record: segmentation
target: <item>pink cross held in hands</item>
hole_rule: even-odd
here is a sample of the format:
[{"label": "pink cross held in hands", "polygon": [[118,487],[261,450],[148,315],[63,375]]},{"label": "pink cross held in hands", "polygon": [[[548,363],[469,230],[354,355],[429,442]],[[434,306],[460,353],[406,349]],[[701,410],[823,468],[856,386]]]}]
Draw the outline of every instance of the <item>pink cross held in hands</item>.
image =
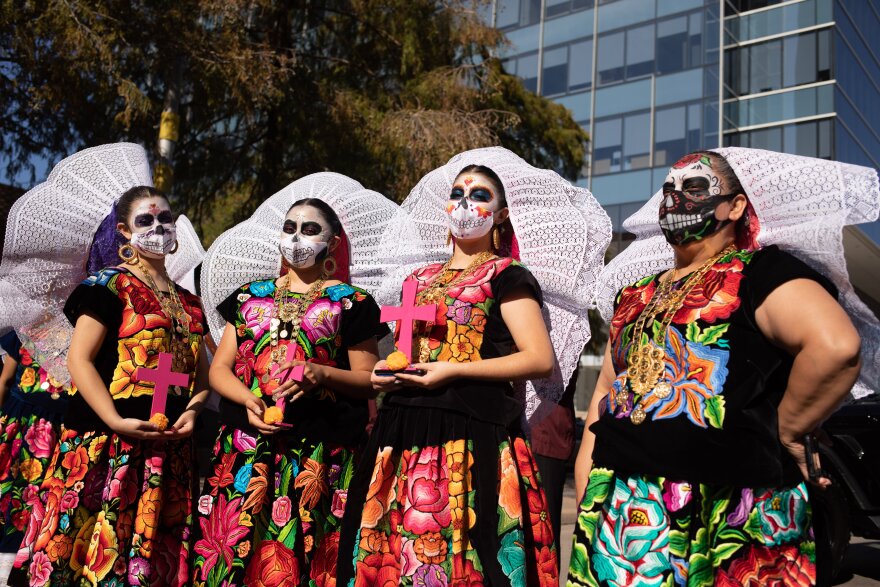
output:
[{"label": "pink cross held in hands", "polygon": [[380,320],[384,322],[393,321],[400,321],[397,349],[404,354],[411,363],[412,361],[412,342],[415,325],[415,321],[419,320],[429,322],[433,322],[436,318],[437,304],[415,306],[418,282],[414,279],[403,282],[402,304],[398,307],[392,306],[382,306],[380,316]]},{"label": "pink cross held in hands", "polygon": [[154,382],[154,389],[151,407],[151,416],[157,413],[165,414],[168,390],[172,386],[188,386],[189,380],[189,374],[179,373],[172,370],[173,355],[169,353],[161,352],[159,356],[157,368],[139,367],[136,372],[136,380]]},{"label": "pink cross held in hands", "polygon": [[[288,370],[288,375],[282,377],[280,383],[284,383],[286,381],[291,379],[297,382],[301,382],[304,376],[304,365],[297,365]],[[289,363],[294,360],[295,350],[298,347],[296,343],[291,342],[286,349],[286,359]],[[275,405],[283,412],[285,408],[286,398],[282,397],[275,402]]]}]

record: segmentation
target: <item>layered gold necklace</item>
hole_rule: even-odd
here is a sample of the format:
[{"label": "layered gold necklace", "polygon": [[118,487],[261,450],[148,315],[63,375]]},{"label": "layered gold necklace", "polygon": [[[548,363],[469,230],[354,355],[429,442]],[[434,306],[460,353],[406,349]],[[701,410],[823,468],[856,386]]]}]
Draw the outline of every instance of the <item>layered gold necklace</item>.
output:
[{"label": "layered gold necklace", "polygon": [[[662,380],[666,365],[665,358],[666,335],[672,320],[691,291],[702,282],[707,272],[721,259],[737,249],[731,245],[708,260],[691,274],[680,289],[673,290],[676,279],[676,270],[671,271],[669,277],[659,283],[650,300],[639,316],[633,329],[632,342],[627,359],[629,387],[637,397],[630,415],[631,421],[637,425],[643,423],[646,418],[644,403],[649,394],[661,400],[669,397],[673,391],[670,381]],[[659,328],[655,330],[653,339],[644,333],[646,321],[664,312],[665,314]],[[629,400],[629,393],[625,385],[623,390],[617,393],[614,399],[617,406],[624,406]]]},{"label": "layered gold necklace", "polygon": [[299,333],[302,320],[307,310],[319,297],[326,279],[324,275],[311,285],[305,294],[300,298],[289,298],[289,273],[280,279],[274,294],[274,314],[270,320],[270,344],[272,348],[270,356],[271,361],[262,377],[262,383],[268,383],[271,379],[271,373],[286,359],[287,347],[279,347],[279,339],[289,339],[295,343]]},{"label": "layered gold necklace", "polygon": [[189,373],[194,367],[194,358],[192,348],[190,344],[191,330],[191,317],[187,313],[180,299],[174,284],[163,270],[165,280],[168,286],[167,295],[159,289],[153,278],[139,257],[135,263],[143,275],[148,286],[151,290],[159,303],[162,310],[173,326],[169,331],[169,345],[172,356],[172,370],[181,373]]},{"label": "layered gold necklace", "polygon": [[[446,295],[448,290],[460,284],[478,268],[491,259],[495,257],[494,252],[484,251],[473,258],[465,269],[458,271],[451,269],[452,258],[444,264],[431,280],[425,289],[418,293],[416,299],[416,305],[427,305],[439,303]],[[431,323],[427,321],[422,327],[418,336],[419,350],[419,362],[427,362],[430,358],[429,336]]]}]

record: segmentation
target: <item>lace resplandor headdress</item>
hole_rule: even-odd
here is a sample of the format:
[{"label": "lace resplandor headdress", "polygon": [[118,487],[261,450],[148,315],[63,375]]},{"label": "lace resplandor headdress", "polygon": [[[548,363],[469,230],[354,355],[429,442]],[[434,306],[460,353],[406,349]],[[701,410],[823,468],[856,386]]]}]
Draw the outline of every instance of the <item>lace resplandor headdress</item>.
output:
[{"label": "lace resplandor headdress", "polygon": [[[61,310],[72,290],[87,276],[87,262],[93,242],[107,251],[102,255],[110,265],[120,262],[109,253],[116,245],[114,241],[115,222],[108,216],[115,215],[115,203],[128,188],[144,185],[153,186],[146,152],[141,146],[129,143],[117,143],[86,149],[64,159],[54,167],[45,182],[39,184],[18,199],[10,210],[0,271],[0,291],[5,292],[0,301],[0,330],[15,329],[25,346],[51,375],[63,384],[70,384],[65,361],[73,329]],[[204,252],[189,221],[183,216],[177,220],[179,247],[176,253],[167,257],[166,264],[171,278],[177,281],[201,261]],[[108,235],[96,235],[100,225]]]},{"label": "lace resplandor headdress", "polygon": [[394,295],[399,300],[402,280],[418,266],[433,262],[442,262],[449,258],[447,215],[445,209],[455,179],[462,169],[471,165],[481,165],[492,169],[502,181],[514,234],[513,241],[502,245],[503,252],[521,260],[539,282],[544,298],[544,316],[556,355],[557,365],[552,376],[546,379],[529,381],[517,386],[517,392],[525,404],[526,419],[532,423],[539,421],[558,402],[578,364],[580,355],[590,336],[587,312],[594,297],[596,282],[611,235],[611,220],[587,189],[576,187],[553,171],[535,168],[509,150],[499,147],[490,147],[463,152],[451,158],[447,164],[427,174],[413,189],[401,206],[401,214],[394,224],[392,241],[397,243],[396,259],[406,261],[388,274],[383,283],[383,297]]},{"label": "lace resplandor headdress", "polygon": [[[854,291],[846,269],[842,237],[843,226],[876,221],[880,207],[880,190],[877,172],[871,168],[812,158],[748,148],[721,148],[714,151],[725,157],[740,180],[757,218],[751,221],[752,239],[760,246],[775,245],[799,258],[833,281],[839,292],[839,301],[854,323],[862,339],[862,369],[860,377],[852,391],[853,397],[860,398],[877,391],[880,378],[880,324]],[[596,302],[606,322],[612,318],[614,298],[620,289],[642,278],[672,267],[674,262],[673,251],[663,237],[658,222],[658,212],[663,192],[658,191],[644,206],[623,223],[625,229],[637,236],[636,240],[610,262],[600,276]]]},{"label": "lace resplandor headdress", "polygon": [[[226,323],[215,308],[237,288],[252,281],[279,277],[281,270],[280,236],[286,214],[293,203],[304,198],[317,198],[327,203],[336,213],[343,227],[342,244],[332,253],[337,262],[337,270],[334,277],[373,293],[378,290],[383,272],[383,236],[387,225],[397,212],[398,206],[378,192],[368,190],[355,180],[337,173],[323,172],[310,175],[293,182],[264,201],[250,218],[221,234],[208,250],[201,274],[201,285],[206,315],[214,340],[219,342]],[[379,303],[385,302],[377,297]]]}]

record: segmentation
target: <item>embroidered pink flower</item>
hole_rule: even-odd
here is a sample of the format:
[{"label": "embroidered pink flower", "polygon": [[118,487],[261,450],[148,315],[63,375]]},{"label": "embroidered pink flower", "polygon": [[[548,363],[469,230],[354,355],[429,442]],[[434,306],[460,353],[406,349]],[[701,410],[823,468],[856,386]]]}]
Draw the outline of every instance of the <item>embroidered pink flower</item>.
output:
[{"label": "embroidered pink flower", "polygon": [[255,344],[254,340],[246,340],[240,346],[236,355],[234,366],[234,373],[246,386],[250,387],[253,379],[253,371],[256,360],[254,352]]},{"label": "embroidered pink flower", "polygon": [[256,446],[256,438],[245,433],[238,429],[236,429],[233,434],[232,442],[235,449],[241,452],[245,452],[254,450]]},{"label": "embroidered pink flower", "polygon": [[252,297],[240,305],[240,312],[244,322],[244,326],[252,331],[254,340],[259,340],[269,328],[269,324],[274,303],[272,297],[266,298]]},{"label": "embroidered pink flower", "polygon": [[236,545],[240,539],[248,534],[248,527],[239,524],[239,505],[242,498],[235,498],[227,503],[226,497],[221,493],[217,503],[209,516],[199,518],[203,539],[197,541],[194,547],[195,552],[203,556],[205,560],[201,573],[202,580],[206,581],[210,572],[216,564],[219,558],[223,558],[227,569],[231,569],[234,557],[232,547]]},{"label": "embroidered pink flower", "polygon": [[60,506],[61,510],[70,510],[74,509],[78,506],[79,502],[79,496],[75,492],[71,491],[66,491],[62,496],[60,502]]},{"label": "embroidered pink flower", "polygon": [[430,532],[438,532],[451,525],[448,488],[449,476],[441,462],[445,465],[446,460],[440,447],[425,447],[418,454],[418,458],[410,461],[407,473],[407,508],[404,514],[403,526],[408,531],[418,535]]},{"label": "embroidered pink flower", "polygon": [[127,479],[129,469],[128,465],[124,465],[115,470],[112,478],[109,484],[108,494],[110,499],[119,498],[119,505],[120,509],[125,509],[130,504],[134,502],[137,496],[138,485],[134,479]]},{"label": "embroidered pink flower", "polygon": [[51,454],[54,447],[55,439],[55,434],[51,424],[46,420],[41,418],[28,428],[25,438],[29,450],[35,458],[48,458]]},{"label": "embroidered pink flower", "polygon": [[22,495],[22,500],[26,505],[32,506],[35,501],[39,499],[39,487],[34,484],[30,484],[23,490]]},{"label": "embroidered pink flower", "polygon": [[306,312],[301,324],[301,328],[311,342],[316,344],[320,341],[324,341],[334,338],[339,329],[341,313],[341,305],[337,302],[333,302],[327,298],[320,298],[311,305]]},{"label": "embroidered pink flower", "polygon": [[281,496],[273,503],[272,510],[272,521],[280,528],[287,524],[291,518],[292,508],[291,500],[286,496]]},{"label": "embroidered pink flower", "polygon": [[209,515],[213,508],[213,498],[209,495],[201,495],[198,501],[198,510],[200,514],[205,515]]},{"label": "embroidered pink flower", "polygon": [[48,584],[52,568],[51,562],[46,554],[42,551],[38,551],[34,555],[29,568],[30,576],[30,587],[42,587]]},{"label": "embroidered pink flower", "polygon": [[690,484],[685,482],[675,482],[665,481],[663,485],[663,499],[668,511],[673,512],[679,511],[691,501],[692,495],[692,489]]},{"label": "embroidered pink flower", "polygon": [[344,513],[344,509],[347,501],[347,490],[336,490],[333,495],[331,505],[331,512],[334,517],[341,519]]}]

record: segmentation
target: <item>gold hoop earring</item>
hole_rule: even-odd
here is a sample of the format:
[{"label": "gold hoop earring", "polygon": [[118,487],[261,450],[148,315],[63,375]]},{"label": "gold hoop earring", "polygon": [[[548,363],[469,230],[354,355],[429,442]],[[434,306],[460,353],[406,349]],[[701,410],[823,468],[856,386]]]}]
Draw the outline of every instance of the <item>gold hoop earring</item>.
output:
[{"label": "gold hoop earring", "polygon": [[492,232],[492,243],[494,248],[497,253],[501,248],[501,229],[498,225],[494,225]]},{"label": "gold hoop earring", "polygon": [[173,247],[169,252],[169,254],[174,254],[178,251],[179,245],[179,241],[177,240],[176,239]]},{"label": "gold hoop earring", "polygon": [[337,269],[337,265],[336,260],[331,256],[329,256],[324,259],[323,264],[323,273],[327,276],[331,276],[335,273]]},{"label": "gold hoop earring", "polygon": [[130,243],[126,243],[119,247],[118,254],[122,261],[126,263],[132,264],[136,264],[139,260],[139,256],[136,249]]}]

